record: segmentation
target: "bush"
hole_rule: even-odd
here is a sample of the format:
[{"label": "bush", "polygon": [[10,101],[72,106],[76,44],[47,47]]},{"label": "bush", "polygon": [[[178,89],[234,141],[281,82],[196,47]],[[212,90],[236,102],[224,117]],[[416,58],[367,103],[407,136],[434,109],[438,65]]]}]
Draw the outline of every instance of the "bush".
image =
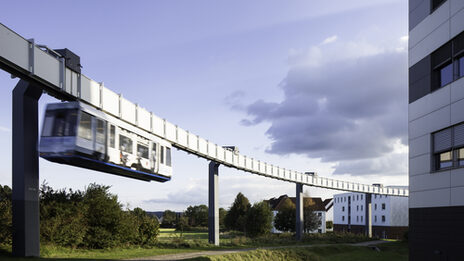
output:
[{"label": "bush", "polygon": [[12,189],[7,186],[0,186],[0,244],[11,244],[12,240]]}]

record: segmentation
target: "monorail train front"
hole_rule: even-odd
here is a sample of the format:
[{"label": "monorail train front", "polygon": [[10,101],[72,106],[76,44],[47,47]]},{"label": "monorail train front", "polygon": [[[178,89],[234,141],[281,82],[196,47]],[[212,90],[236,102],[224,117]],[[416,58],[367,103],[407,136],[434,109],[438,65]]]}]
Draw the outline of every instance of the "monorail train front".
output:
[{"label": "monorail train front", "polygon": [[[157,153],[157,145],[163,149],[170,147],[166,142],[160,141],[149,141],[151,134],[145,133],[137,133],[136,127],[132,126],[80,102],[69,102],[63,103],[47,104],[39,146],[39,155],[49,161],[76,166],[146,181],[157,181],[164,182],[170,180],[172,166],[159,166],[165,162]],[[127,165],[122,156],[123,154],[132,159],[132,165]],[[131,146],[130,152],[124,145],[123,139],[129,139]],[[120,140],[115,137],[120,133],[125,133],[125,136],[119,134]],[[147,145],[153,147],[149,153]],[[146,158],[150,158],[150,164],[146,163]],[[141,153],[141,148],[145,148],[145,153]],[[126,130],[133,128],[133,132]],[[132,147],[132,143],[138,145]],[[145,145],[141,145],[143,140]]]}]

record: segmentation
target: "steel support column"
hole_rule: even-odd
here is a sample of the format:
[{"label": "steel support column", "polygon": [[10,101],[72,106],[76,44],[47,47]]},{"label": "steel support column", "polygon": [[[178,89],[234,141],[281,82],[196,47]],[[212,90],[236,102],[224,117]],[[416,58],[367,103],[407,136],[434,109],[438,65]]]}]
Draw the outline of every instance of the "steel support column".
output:
[{"label": "steel support column", "polygon": [[12,145],[12,183],[13,241],[12,251],[14,256],[22,256],[20,257],[33,256],[38,257],[40,253],[39,228],[39,167],[37,147],[38,145],[38,101],[42,93],[42,89],[21,79],[13,90]]},{"label": "steel support column", "polygon": [[365,195],[365,233],[370,239],[372,236],[372,208],[371,206],[372,194],[368,193],[366,194]]},{"label": "steel support column", "polygon": [[304,219],[303,212],[303,184],[299,183],[296,183],[296,224],[295,222],[296,240],[298,240],[298,241],[302,240],[303,232]]},{"label": "steel support column", "polygon": [[209,211],[208,220],[208,225],[209,243],[219,246],[219,216],[218,193],[218,169],[220,164],[216,162],[212,161],[209,164],[209,201],[208,213]]}]

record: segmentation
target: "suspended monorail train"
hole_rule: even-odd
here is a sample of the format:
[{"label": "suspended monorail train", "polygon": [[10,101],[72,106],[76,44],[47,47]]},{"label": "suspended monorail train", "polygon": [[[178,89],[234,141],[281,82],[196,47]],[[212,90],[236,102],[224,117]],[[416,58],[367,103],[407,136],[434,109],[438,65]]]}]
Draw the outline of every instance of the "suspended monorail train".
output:
[{"label": "suspended monorail train", "polygon": [[172,173],[171,151],[172,147],[170,143],[148,132],[142,130],[132,125],[93,107],[81,102],[49,103],[46,108],[41,135],[39,149],[39,155],[49,161],[81,167],[104,172],[143,180],[164,182],[170,180]]}]

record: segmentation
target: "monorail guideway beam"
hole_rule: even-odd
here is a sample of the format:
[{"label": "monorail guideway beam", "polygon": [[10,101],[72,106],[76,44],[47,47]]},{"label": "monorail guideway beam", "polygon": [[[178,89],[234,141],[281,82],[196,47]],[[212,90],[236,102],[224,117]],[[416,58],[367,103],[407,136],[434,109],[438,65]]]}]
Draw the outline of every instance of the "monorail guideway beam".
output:
[{"label": "monorail guideway beam", "polygon": [[218,193],[218,175],[219,163],[212,161],[209,164],[209,198],[208,205],[209,203],[208,210],[208,225],[209,243],[219,246],[219,216]]},{"label": "monorail guideway beam", "polygon": [[39,163],[37,147],[38,141],[38,101],[42,93],[41,88],[21,79],[13,90],[12,127],[12,182],[13,242],[12,252],[14,256],[33,256],[38,257],[40,253],[39,226]]}]

